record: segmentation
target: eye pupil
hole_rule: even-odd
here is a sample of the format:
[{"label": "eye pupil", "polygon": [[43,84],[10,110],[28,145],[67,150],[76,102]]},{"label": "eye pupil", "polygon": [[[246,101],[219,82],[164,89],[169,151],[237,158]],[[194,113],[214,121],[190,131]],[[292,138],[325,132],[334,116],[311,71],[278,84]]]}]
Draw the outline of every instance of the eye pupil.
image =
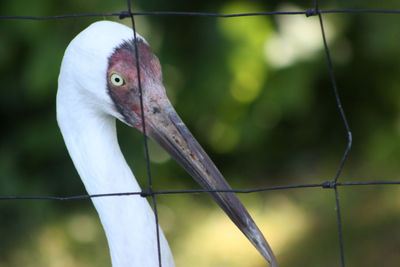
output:
[{"label": "eye pupil", "polygon": [[119,83],[120,81],[120,80],[117,76],[115,79],[115,82]]}]

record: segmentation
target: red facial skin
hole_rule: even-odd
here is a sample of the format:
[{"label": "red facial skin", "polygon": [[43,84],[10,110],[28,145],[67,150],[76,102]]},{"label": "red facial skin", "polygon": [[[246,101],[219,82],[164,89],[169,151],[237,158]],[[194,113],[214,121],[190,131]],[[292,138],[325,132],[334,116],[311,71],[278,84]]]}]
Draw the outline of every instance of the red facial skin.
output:
[{"label": "red facial skin", "polygon": [[[133,41],[129,41],[124,43],[116,49],[109,59],[109,64],[107,74],[108,91],[116,106],[119,112],[124,116],[125,122],[141,130],[140,102],[139,93],[137,64],[136,61],[135,50]],[[165,90],[162,83],[162,76],[161,67],[158,58],[152,52],[149,46],[140,39],[137,43],[140,69],[140,78],[143,96],[143,105],[145,116],[150,110],[155,113],[159,112],[159,103],[162,98],[166,98]],[[123,85],[119,86],[114,85],[111,81],[111,76],[115,73],[122,77],[124,81]]]}]

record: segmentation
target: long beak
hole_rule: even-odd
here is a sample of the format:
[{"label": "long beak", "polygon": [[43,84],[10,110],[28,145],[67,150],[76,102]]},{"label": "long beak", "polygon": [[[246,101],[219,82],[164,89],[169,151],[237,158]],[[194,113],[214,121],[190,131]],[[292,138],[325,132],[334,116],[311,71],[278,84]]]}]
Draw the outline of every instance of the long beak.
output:
[{"label": "long beak", "polygon": [[[158,102],[158,108],[154,109],[151,114],[146,114],[146,122],[147,134],[166,150],[205,190],[231,190],[231,188],[217,168],[206,153],[195,139],[177,114],[168,100],[164,99]],[[209,192],[212,197],[269,263],[273,267],[277,267],[278,265],[274,255],[263,235],[249,214],[233,192]]]}]

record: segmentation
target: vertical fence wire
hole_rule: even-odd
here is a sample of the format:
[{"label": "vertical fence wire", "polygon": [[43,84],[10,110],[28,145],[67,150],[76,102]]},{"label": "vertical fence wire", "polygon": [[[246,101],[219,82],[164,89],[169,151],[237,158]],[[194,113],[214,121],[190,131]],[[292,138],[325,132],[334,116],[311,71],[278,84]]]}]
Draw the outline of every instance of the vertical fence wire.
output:
[{"label": "vertical fence wire", "polygon": [[345,151],[343,155],[338,168],[336,174],[332,183],[335,197],[336,210],[338,231],[339,247],[340,256],[341,262],[341,266],[345,267],[345,263],[343,241],[342,224],[340,204],[339,197],[338,189],[336,183],[340,175],[343,168],[344,164],[351,149],[352,140],[352,136],[343,107],[342,106],[341,101],[338,90],[336,80],[334,73],[333,66],[327,41],[325,31],[322,15],[319,11],[319,6],[318,0],[314,0],[314,10],[318,17],[321,30],[322,39],[328,67],[330,79],[333,88],[336,101],[345,129],[347,133],[347,146]]},{"label": "vertical fence wire", "polygon": [[155,230],[156,236],[157,254],[159,267],[163,266],[162,265],[161,256],[160,235],[159,228],[159,223],[157,205],[156,197],[154,193],[153,193],[151,172],[150,167],[150,163],[148,146],[146,128],[146,124],[144,112],[143,97],[143,93],[141,81],[140,62],[139,52],[138,50],[136,29],[134,16],[132,15],[131,6],[131,1],[127,0],[127,6],[132,26],[134,41],[135,52],[136,62],[136,68],[138,76],[138,84],[140,104],[141,115],[142,127],[143,140],[145,151],[145,156],[147,173],[148,183],[148,192],[142,191],[141,197],[145,197],[149,195],[151,197],[154,211],[155,219]]}]

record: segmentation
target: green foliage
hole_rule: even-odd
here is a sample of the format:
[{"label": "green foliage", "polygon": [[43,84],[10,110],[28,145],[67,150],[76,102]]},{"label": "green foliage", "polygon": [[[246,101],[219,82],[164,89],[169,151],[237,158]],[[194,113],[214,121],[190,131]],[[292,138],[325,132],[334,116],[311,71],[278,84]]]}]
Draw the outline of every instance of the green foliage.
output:
[{"label": "green foliage", "polygon": [[[319,182],[333,178],[346,145],[346,133],[337,109],[323,49],[319,23],[315,17],[295,16],[267,16],[219,19],[199,17],[165,16],[139,16],[137,20],[137,29],[149,42],[161,61],[167,92],[178,112],[233,187],[238,188]],[[0,123],[0,195],[45,195],[64,196],[84,194],[84,189],[65,148],[55,120],[55,99],[59,67],[65,48],[74,36],[98,18],[78,18],[44,21],[0,20]],[[340,181],[394,180],[400,176],[400,49],[399,16],[362,14],[323,14],[340,95],[353,133],[353,147]],[[110,266],[105,237],[90,201],[0,201],[0,267],[31,266]],[[241,196],[275,249],[282,266],[339,266],[339,255],[333,193],[319,188],[293,191],[278,191]],[[400,200],[398,187],[339,188],[343,218],[345,258],[349,266],[396,266],[400,259],[398,248],[400,244]],[[208,232],[215,234],[232,226],[206,195],[158,196],[161,223],[170,241],[180,267],[193,260],[199,249],[225,247],[222,243],[209,244]],[[270,1],[135,1],[135,11],[184,11],[225,13],[309,9],[312,1],[298,1],[279,5]],[[125,1],[19,1],[0,1],[1,14],[40,16],[77,13],[115,12],[125,9]],[[152,174],[156,189],[189,189],[198,187],[184,171],[154,144],[150,143]],[[118,124],[121,147],[141,184],[146,185],[146,172],[141,134]],[[230,246],[219,254],[210,256],[209,261],[198,260],[203,266],[265,266],[255,251],[244,241],[243,246],[252,256],[242,255]],[[377,8],[375,1],[337,1],[329,1],[320,8]],[[400,9],[399,1],[386,1],[380,8]],[[226,242],[230,245],[236,242],[228,238]]]}]

